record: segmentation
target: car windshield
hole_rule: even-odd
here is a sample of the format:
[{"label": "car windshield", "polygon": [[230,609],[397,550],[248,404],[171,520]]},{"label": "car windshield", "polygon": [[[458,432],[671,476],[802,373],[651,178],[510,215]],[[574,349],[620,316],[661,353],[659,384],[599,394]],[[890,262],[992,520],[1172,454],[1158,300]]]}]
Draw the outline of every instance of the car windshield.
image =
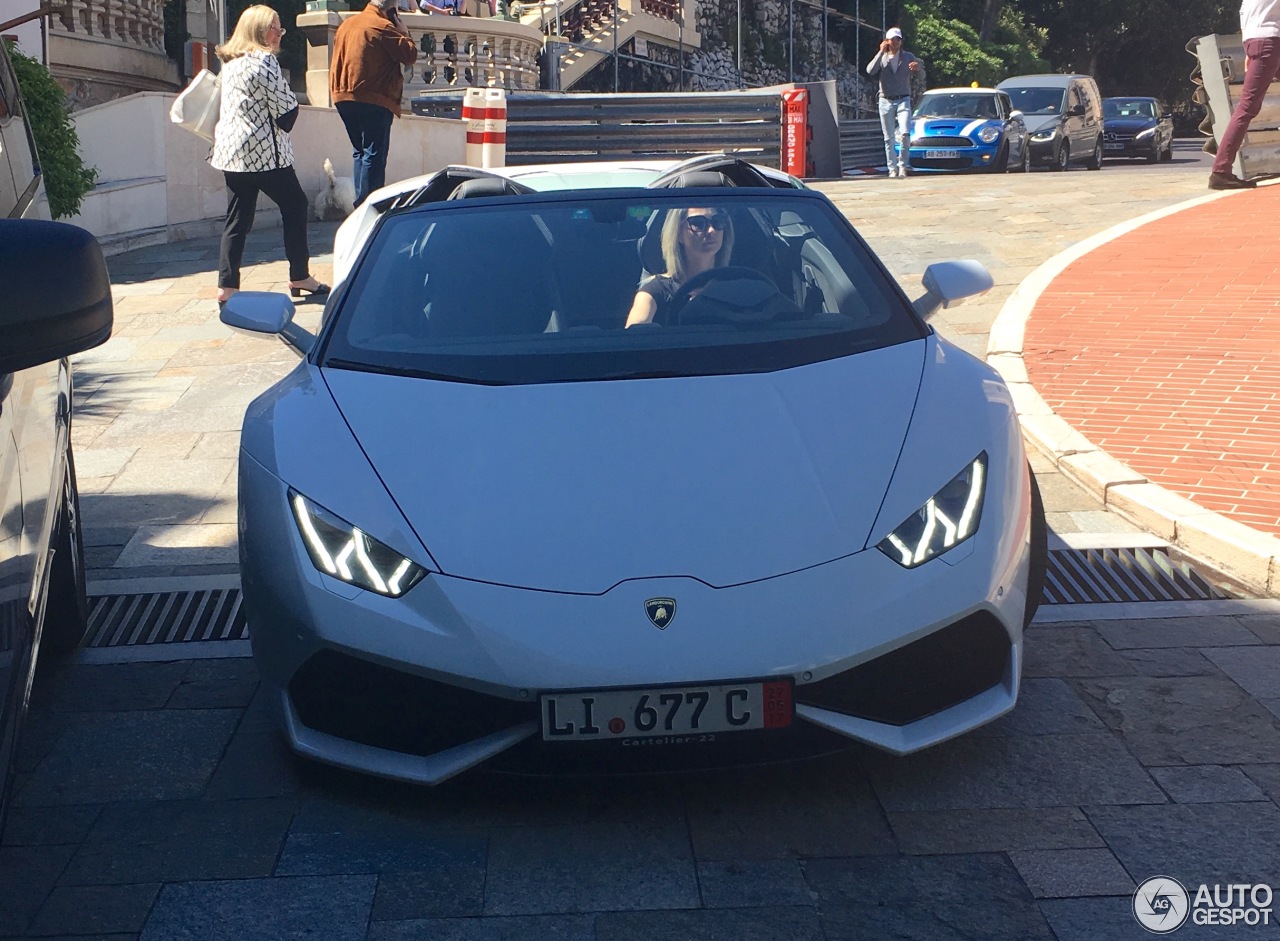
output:
[{"label": "car windshield", "polygon": [[975,119],[980,118],[996,119],[998,113],[995,97],[991,95],[977,95],[970,93],[941,93],[924,95],[914,115],[918,117],[951,117]]},{"label": "car windshield", "polygon": [[1147,100],[1104,99],[1103,104],[1103,110],[1104,118],[1155,118],[1155,110],[1153,104]]},{"label": "car windshield", "polygon": [[1060,87],[1012,87],[1004,89],[1011,98],[1014,109],[1020,111],[1025,115],[1039,115],[1060,114],[1064,112],[1065,89]]},{"label": "car windshield", "polygon": [[[322,365],[470,382],[505,384],[763,372],[822,361],[920,338],[928,332],[872,253],[828,200],[815,194],[764,191],[730,196],[722,190],[679,189],[659,191],[634,190],[448,201],[390,214],[378,228],[330,317],[318,355]],[[711,269],[697,276],[650,278],[677,265],[697,266],[697,252],[715,246]],[[634,323],[637,310],[652,312],[651,322]],[[636,300],[642,281],[649,290]]]}]

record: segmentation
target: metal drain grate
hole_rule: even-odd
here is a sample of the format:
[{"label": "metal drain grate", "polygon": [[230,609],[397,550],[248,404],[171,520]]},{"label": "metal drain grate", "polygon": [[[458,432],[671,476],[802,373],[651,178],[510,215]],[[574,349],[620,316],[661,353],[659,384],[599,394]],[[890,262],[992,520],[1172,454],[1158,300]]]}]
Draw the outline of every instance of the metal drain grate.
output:
[{"label": "metal drain grate", "polygon": [[[1164,548],[1113,548],[1105,549],[1057,549],[1049,551],[1043,602],[1047,605],[1157,601],[1219,600],[1231,597],[1207,581],[1187,563],[1173,559]],[[90,599],[89,629],[83,646],[93,648],[119,647],[200,641],[248,639],[248,630],[238,587],[96,596]],[[5,625],[0,617],[0,634]]]},{"label": "metal drain grate", "polygon": [[1049,552],[1043,603],[1049,605],[1060,604],[1211,600],[1225,599],[1231,597],[1207,581],[1187,563],[1173,559],[1164,548],[1053,549]]},{"label": "metal drain grate", "polygon": [[152,593],[112,595],[91,598],[89,625],[84,647],[111,647],[216,640],[240,640],[248,637],[247,625],[242,608],[240,590],[229,588]]}]

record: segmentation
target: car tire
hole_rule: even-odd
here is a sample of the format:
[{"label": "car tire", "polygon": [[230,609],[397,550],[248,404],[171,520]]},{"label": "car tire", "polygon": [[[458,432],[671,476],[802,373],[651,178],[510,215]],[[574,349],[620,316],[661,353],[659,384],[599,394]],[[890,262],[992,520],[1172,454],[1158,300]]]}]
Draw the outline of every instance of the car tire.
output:
[{"label": "car tire", "polygon": [[1029,142],[1024,142],[1022,150],[1022,156],[1020,165],[1017,169],[1023,173],[1029,173],[1032,167],[1031,150]]},{"label": "car tire", "polygon": [[1069,166],[1070,158],[1069,145],[1064,142],[1054,151],[1051,167],[1052,170],[1058,172],[1066,171]]},{"label": "car tire", "polygon": [[1104,150],[1102,140],[1100,136],[1095,142],[1094,150],[1086,164],[1086,168],[1090,170],[1100,170],[1102,167]]},{"label": "car tire", "polygon": [[1047,570],[1047,525],[1042,498],[1035,476],[1028,464],[1028,472],[1030,480],[1031,500],[1030,566],[1027,585],[1027,598],[1024,619],[1024,629],[1028,628],[1042,601]]},{"label": "car tire", "polygon": [[87,631],[89,612],[83,538],[78,491],[75,474],[73,453],[68,445],[62,490],[62,504],[58,512],[52,544],[54,552],[49,579],[45,618],[41,643],[42,649],[55,655],[64,655],[77,648]]},{"label": "car tire", "polygon": [[999,173],[1007,172],[1009,169],[1009,146],[1006,141],[1001,147],[992,166],[992,172]]}]

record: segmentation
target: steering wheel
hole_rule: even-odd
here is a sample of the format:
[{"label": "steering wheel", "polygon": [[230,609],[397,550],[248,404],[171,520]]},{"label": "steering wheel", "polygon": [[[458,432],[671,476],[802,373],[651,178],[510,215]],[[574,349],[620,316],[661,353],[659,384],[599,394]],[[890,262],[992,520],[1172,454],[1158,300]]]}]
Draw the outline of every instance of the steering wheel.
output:
[{"label": "steering wheel", "polygon": [[795,319],[804,315],[794,302],[782,295],[772,279],[757,270],[742,266],[726,266],[709,269],[695,276],[685,283],[671,300],[667,320],[669,324],[710,323],[745,325],[768,323],[778,319]]}]

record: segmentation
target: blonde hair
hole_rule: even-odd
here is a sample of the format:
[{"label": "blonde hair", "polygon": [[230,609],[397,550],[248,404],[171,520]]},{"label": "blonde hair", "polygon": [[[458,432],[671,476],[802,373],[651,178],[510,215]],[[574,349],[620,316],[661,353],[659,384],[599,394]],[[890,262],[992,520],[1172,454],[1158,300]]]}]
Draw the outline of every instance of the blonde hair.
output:
[{"label": "blonde hair", "polygon": [[[680,240],[681,230],[686,227],[686,222],[690,208],[668,211],[661,233],[661,245],[662,255],[666,265],[666,274],[679,284],[686,280],[686,261],[682,244]],[[723,231],[722,245],[715,258],[716,267],[728,264],[733,246],[734,238],[732,222],[728,215],[720,211],[726,221],[726,227]]]},{"label": "blonde hair", "polygon": [[226,62],[251,52],[272,52],[272,47],[267,37],[267,33],[278,14],[272,7],[261,4],[246,7],[237,20],[232,36],[223,44],[215,47],[215,53],[221,61]]}]

